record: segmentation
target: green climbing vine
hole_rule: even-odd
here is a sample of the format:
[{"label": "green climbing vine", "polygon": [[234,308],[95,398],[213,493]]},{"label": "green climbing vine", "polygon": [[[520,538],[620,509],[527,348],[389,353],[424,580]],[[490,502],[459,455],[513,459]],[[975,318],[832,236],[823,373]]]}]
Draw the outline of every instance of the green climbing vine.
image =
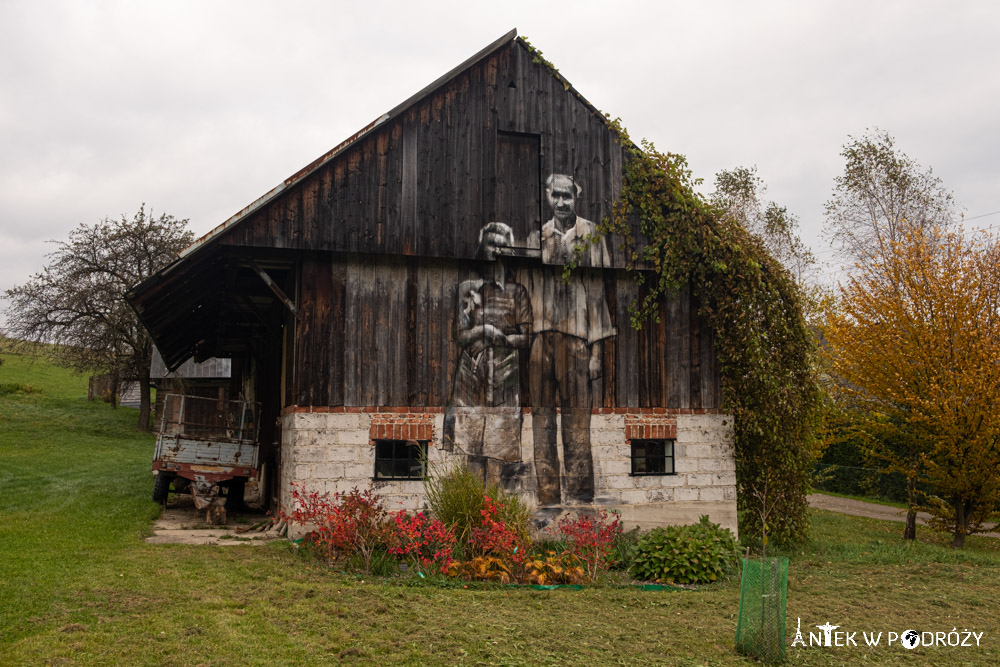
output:
[{"label": "green climbing vine", "polygon": [[[632,142],[618,120],[609,122],[626,153],[622,191],[609,217],[600,224],[594,237],[614,233],[624,239],[630,268],[643,296],[630,306],[632,326],[638,328],[655,317],[659,300],[689,283],[700,305],[700,314],[712,329],[722,384],[722,407],[734,416],[735,451],[741,534],[751,540],[759,538],[766,522],[766,534],[772,541],[791,542],[804,539],[807,529],[807,495],[817,448],[815,435],[821,396],[814,370],[815,341],[803,317],[803,295],[793,279],[754,236],[707,203],[695,190],[695,182],[683,156],[658,152],[651,143],[643,141],[641,148]],[[636,227],[642,238],[633,238]]]},{"label": "green climbing vine", "polygon": [[518,39],[524,44],[532,58],[533,63],[541,65],[549,70],[562,84],[565,90],[570,90],[571,84],[559,71],[551,62],[545,59],[541,51],[532,45],[531,45],[526,36],[522,36]]}]

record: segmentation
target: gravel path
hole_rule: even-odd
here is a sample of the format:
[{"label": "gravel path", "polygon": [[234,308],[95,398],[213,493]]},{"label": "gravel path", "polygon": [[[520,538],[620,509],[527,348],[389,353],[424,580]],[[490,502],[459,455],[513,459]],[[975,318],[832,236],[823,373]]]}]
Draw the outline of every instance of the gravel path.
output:
[{"label": "gravel path", "polygon": [[[881,504],[823,494],[815,493],[808,496],[808,500],[811,507],[850,515],[883,520],[899,521],[904,522],[907,510]],[[918,512],[918,524],[927,525],[930,515],[924,512]],[[1000,539],[1000,532],[991,532],[976,534]],[[995,524],[992,529],[996,530],[997,526]]]}]

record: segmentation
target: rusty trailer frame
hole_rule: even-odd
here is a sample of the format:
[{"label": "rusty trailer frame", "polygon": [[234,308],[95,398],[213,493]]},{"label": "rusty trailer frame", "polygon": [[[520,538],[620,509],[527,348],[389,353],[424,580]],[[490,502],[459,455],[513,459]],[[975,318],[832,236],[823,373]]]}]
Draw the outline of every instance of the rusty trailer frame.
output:
[{"label": "rusty trailer frame", "polygon": [[218,494],[217,484],[236,479],[252,479],[257,477],[259,465],[259,446],[258,442],[260,403],[243,400],[228,401],[180,394],[166,394],[163,403],[163,409],[152,468],[158,477],[163,476],[154,487],[154,500],[165,501],[169,480],[178,477],[190,480],[196,505],[201,509],[214,501]]}]

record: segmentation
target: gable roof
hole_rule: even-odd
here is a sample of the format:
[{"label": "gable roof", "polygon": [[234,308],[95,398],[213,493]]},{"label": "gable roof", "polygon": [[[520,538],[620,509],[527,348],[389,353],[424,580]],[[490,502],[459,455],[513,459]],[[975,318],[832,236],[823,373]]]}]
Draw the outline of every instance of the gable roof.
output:
[{"label": "gable roof", "polygon": [[179,253],[179,257],[183,258],[191,254],[246,218],[247,216],[272,200],[287,188],[303,179],[333,160],[381,124],[402,114],[412,106],[466,70],[507,44],[518,38],[516,28],[510,31],[392,109],[380,116],[303,168],[292,175],[189,246]]},{"label": "gable roof", "polygon": [[[549,64],[538,57],[530,45],[519,36],[514,28],[421,90],[379,117],[289,177],[182,251],[176,260],[130,291],[128,298],[158,345],[168,368],[174,369],[192,355],[197,360],[234,352],[218,343],[223,317],[240,317],[261,320],[260,314],[241,316],[239,307],[224,313],[226,302],[224,293],[236,279],[234,265],[241,261],[239,248],[218,243],[238,229],[246,229],[246,223],[310,177],[335,162],[368,137],[394,119],[400,119],[412,109],[445,88],[459,77],[512,43],[518,43],[529,55],[530,61],[541,65],[558,82],[557,89],[565,91],[584,106],[583,114],[591,114],[607,125],[607,119]],[[273,300],[270,291],[264,289],[249,296],[261,311]],[[277,261],[266,269],[280,273],[287,268]],[[251,323],[245,321],[244,330],[253,331]]]}]

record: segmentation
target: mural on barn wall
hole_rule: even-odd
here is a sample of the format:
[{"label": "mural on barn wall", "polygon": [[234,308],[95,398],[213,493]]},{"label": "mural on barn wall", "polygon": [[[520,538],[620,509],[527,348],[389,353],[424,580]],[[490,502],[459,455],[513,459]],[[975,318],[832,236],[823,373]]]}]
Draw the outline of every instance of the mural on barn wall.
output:
[{"label": "mural on barn wall", "polygon": [[[490,221],[479,232],[479,256],[483,262],[480,276],[459,283],[454,331],[461,352],[445,417],[443,448],[466,454],[469,468],[489,484],[529,488],[530,464],[521,458],[522,405],[527,405],[521,389],[527,384],[532,420],[534,486],[539,506],[593,502],[595,485],[590,429],[593,384],[603,375],[603,341],[616,335],[605,296],[600,268],[612,266],[604,239],[581,245],[596,229],[594,223],[576,214],[581,187],[571,175],[553,172],[544,182],[544,194],[552,216],[526,239],[526,247],[540,249],[543,266],[521,266],[512,271],[503,257],[519,245],[510,224]],[[562,266],[578,253],[579,263],[567,282],[562,276]],[[559,434],[562,442],[563,461],[559,459]]]},{"label": "mural on barn wall", "polygon": [[466,454],[469,467],[490,484],[509,486],[523,473],[520,450],[522,410],[520,369],[523,355],[529,346],[532,328],[532,305],[525,286],[508,279],[506,264],[499,253],[500,249],[514,247],[514,235],[510,226],[501,222],[490,222],[479,233],[479,254],[484,261],[482,276],[461,282],[458,288],[455,338],[461,350],[446,414],[443,439],[445,450],[458,449]]}]

